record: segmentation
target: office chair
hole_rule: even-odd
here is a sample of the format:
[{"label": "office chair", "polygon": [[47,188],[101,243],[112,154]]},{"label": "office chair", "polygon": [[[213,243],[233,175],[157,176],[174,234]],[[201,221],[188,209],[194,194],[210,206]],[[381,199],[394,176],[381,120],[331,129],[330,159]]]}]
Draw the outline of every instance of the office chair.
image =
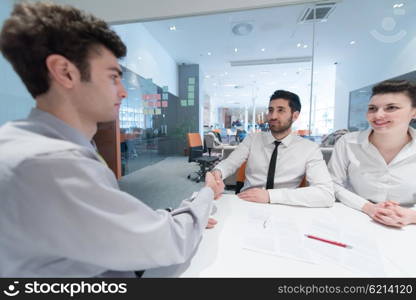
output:
[{"label": "office chair", "polygon": [[236,187],[235,194],[241,193],[240,192],[241,190],[244,185],[245,177],[245,170],[247,162],[246,160],[239,168],[237,171],[236,176]]},{"label": "office chair", "polygon": [[[241,193],[240,192],[244,185],[245,177],[245,172],[247,161],[245,161],[239,168],[236,174],[236,187],[235,194]],[[306,175],[305,175],[302,180],[299,186],[299,188],[306,187],[309,185],[306,179]]]},{"label": "office chair", "polygon": [[[194,180],[199,183],[205,176],[207,172],[211,170],[219,159],[219,157],[203,156],[203,147],[201,138],[199,133],[188,133],[187,135],[188,143],[188,147],[189,151],[188,162],[196,162],[200,165],[200,170],[192,173],[187,176],[188,179]],[[192,178],[194,173],[197,176],[194,178]]]},{"label": "office chair", "polygon": [[224,154],[224,148],[222,145],[222,143],[217,140],[216,141],[216,136],[212,132],[205,135],[204,136],[204,140],[206,147],[208,151],[209,156],[211,156],[211,152],[219,152],[222,158]]}]

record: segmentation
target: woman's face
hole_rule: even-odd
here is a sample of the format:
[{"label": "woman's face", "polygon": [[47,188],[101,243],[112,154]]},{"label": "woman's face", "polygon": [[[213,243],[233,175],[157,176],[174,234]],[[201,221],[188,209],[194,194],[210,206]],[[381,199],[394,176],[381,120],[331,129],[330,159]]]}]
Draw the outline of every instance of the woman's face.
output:
[{"label": "woman's face", "polygon": [[402,130],[407,131],[411,119],[416,117],[416,108],[412,107],[411,99],[405,93],[387,93],[385,94],[378,94],[373,96],[368,104],[367,119],[374,131],[382,133]]}]

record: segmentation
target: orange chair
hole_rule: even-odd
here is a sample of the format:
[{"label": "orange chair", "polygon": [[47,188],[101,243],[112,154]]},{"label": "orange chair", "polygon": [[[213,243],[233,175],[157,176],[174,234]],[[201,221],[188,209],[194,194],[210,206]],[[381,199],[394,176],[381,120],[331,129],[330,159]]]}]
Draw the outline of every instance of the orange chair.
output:
[{"label": "orange chair", "polygon": [[245,172],[247,161],[245,161],[239,168],[237,171],[236,176],[236,187],[235,194],[241,193],[240,192],[244,184],[245,178]]},{"label": "orange chair", "polygon": [[[241,193],[240,192],[244,184],[245,178],[245,172],[247,161],[245,161],[239,168],[236,174],[236,189],[235,194]],[[308,186],[308,183],[306,179],[306,175],[305,175],[302,180],[299,186],[299,188]]]},{"label": "orange chair", "polygon": [[[201,168],[198,172],[193,172],[186,177],[189,179],[195,180],[196,182],[200,182],[201,179],[205,178],[205,174],[214,167],[215,163],[220,159],[215,156],[203,156],[203,146],[201,138],[199,133],[187,133],[188,147],[188,162],[197,162]],[[192,174],[195,174],[197,177],[193,178]]]}]

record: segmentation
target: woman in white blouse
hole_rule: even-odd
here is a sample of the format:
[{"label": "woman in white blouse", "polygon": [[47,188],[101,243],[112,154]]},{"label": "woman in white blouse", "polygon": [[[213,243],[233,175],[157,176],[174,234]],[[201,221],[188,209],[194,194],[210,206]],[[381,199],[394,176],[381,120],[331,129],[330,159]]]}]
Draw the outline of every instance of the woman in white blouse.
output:
[{"label": "woman in white blouse", "polygon": [[368,105],[367,119],[370,125],[369,129],[344,135],[336,144],[328,167],[333,178],[336,198],[348,206],[364,212],[376,221],[389,226],[399,227],[416,222],[416,211],[405,207],[414,204],[416,199],[416,131],[408,125],[416,115],[416,85],[406,81],[395,81],[391,80],[380,83],[373,88],[372,96]]}]

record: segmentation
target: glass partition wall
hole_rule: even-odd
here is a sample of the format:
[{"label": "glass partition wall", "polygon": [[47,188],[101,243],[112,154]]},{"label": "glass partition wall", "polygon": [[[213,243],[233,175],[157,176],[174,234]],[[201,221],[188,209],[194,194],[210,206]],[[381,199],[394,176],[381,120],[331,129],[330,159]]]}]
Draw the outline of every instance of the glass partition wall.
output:
[{"label": "glass partition wall", "polygon": [[277,89],[289,90],[299,95],[302,103],[302,109],[299,119],[292,125],[295,132],[319,143],[322,137],[338,129],[358,130],[366,127],[365,112],[371,86],[385,79],[406,77],[414,80],[411,74],[416,70],[415,1],[365,0],[346,0],[303,4],[189,17],[113,26],[127,44],[129,50],[128,57],[121,61],[126,75],[124,82],[130,93],[120,110],[120,124],[123,165],[123,174],[127,174],[169,156],[186,154],[186,133],[192,131],[202,133],[215,128],[227,141],[233,142],[228,135],[267,129],[266,111],[270,95]]}]

